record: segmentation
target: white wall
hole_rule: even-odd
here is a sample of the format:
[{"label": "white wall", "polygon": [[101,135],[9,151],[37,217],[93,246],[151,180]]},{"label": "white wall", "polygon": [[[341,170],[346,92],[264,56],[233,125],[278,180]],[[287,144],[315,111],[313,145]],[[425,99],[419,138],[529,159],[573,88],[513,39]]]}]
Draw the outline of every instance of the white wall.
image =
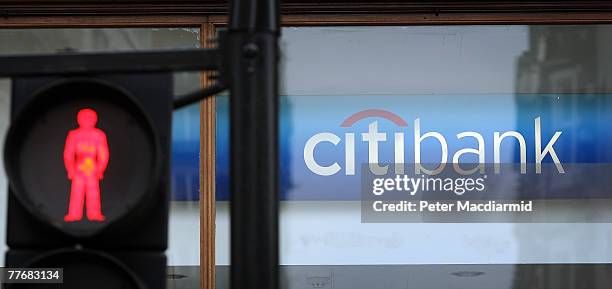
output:
[{"label": "white wall", "polygon": [[[281,255],[281,265],[365,265],[388,264],[500,264],[523,263],[612,263],[612,225],[607,223],[548,223],[544,224],[480,223],[450,224],[428,223],[394,224],[373,224],[361,223],[361,208],[359,202],[328,202],[286,201],[281,203],[280,215]],[[227,202],[217,202],[216,260],[219,265],[229,265],[229,207]]]},{"label": "white wall", "polygon": [[167,252],[168,262],[168,266],[198,266],[200,263],[200,232],[199,209],[199,202],[171,202],[170,206],[169,227],[169,248]]}]

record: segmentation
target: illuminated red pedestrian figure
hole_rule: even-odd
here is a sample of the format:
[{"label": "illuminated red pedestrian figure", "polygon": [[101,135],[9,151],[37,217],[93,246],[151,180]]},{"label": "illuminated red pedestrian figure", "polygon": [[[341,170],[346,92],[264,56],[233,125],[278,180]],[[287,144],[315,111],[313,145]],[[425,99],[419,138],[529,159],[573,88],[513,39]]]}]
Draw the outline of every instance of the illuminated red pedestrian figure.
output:
[{"label": "illuminated red pedestrian figure", "polygon": [[104,131],[95,127],[97,120],[97,113],[92,109],[86,108],[80,110],[77,115],[78,128],[70,131],[66,139],[65,147],[63,156],[66,169],[68,174],[68,178],[72,181],[68,211],[64,218],[65,222],[70,222],[81,221],[83,214],[83,207],[86,207],[87,218],[91,221],[104,221],[105,219],[101,209],[100,190],[99,184],[107,167],[109,159],[109,153],[106,135]]}]

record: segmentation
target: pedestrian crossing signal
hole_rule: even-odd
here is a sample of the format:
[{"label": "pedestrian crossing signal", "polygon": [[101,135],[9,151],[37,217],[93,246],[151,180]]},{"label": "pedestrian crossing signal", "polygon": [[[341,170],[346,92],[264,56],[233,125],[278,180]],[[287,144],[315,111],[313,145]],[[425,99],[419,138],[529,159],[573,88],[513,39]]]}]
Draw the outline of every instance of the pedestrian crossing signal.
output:
[{"label": "pedestrian crossing signal", "polygon": [[[97,272],[88,274],[105,281],[92,287],[82,281],[87,278],[65,271],[65,284],[75,284],[64,288],[103,288],[107,284],[125,284],[116,288],[132,288],[135,279],[151,288],[162,288],[165,283],[169,189],[169,159],[170,155],[172,99],[172,75],[168,73],[124,74],[14,78],[11,108],[11,122],[5,143],[4,160],[9,183],[6,266],[18,268],[30,266],[43,259],[50,268],[73,268],[67,271]],[[106,269],[101,271],[90,262],[93,255],[100,257]],[[114,260],[106,264],[102,260]]]},{"label": "pedestrian crossing signal", "polygon": [[34,216],[67,234],[77,237],[91,237],[112,226],[123,226],[134,221],[130,219],[133,212],[145,210],[155,198],[153,191],[158,187],[161,164],[161,149],[157,131],[142,105],[133,94],[112,83],[90,77],[55,81],[42,88],[17,111],[8,133],[5,155],[12,193]]},{"label": "pedestrian crossing signal", "polygon": [[98,121],[98,116],[95,110],[88,108],[79,109],[77,116],[78,128],[74,129],[69,132],[67,137],[63,155],[64,162],[71,185],[68,209],[68,212],[64,218],[64,222],[71,222],[80,221],[83,216],[83,205],[85,204],[87,216],[87,220],[101,222],[106,220],[102,212],[101,202],[100,181],[102,180],[109,161],[109,152],[106,134],[103,130],[95,127]]}]

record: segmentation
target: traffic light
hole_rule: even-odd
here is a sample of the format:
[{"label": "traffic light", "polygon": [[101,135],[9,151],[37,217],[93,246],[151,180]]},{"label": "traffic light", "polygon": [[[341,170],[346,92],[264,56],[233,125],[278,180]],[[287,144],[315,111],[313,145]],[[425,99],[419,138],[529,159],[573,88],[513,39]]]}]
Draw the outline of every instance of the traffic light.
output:
[{"label": "traffic light", "polygon": [[6,138],[4,156],[9,185],[6,267],[64,268],[64,284],[13,284],[54,288],[165,288],[169,189],[170,137],[172,105],[172,75],[168,73],[112,74],[13,78],[13,90],[11,106],[11,124]]},{"label": "traffic light", "polygon": [[[48,55],[22,55],[0,56],[0,76],[13,78],[12,120],[5,144],[5,166],[9,180],[9,191],[6,267],[64,268],[63,284],[25,284],[26,288],[165,288],[168,209],[170,118],[172,109],[181,107],[226,90],[230,91],[230,104],[231,284],[232,288],[278,288],[278,175],[278,74],[280,23],[280,3],[276,0],[230,2],[228,32],[219,33],[218,48],[100,53],[63,53]],[[171,95],[171,73],[176,71],[214,71],[214,84],[175,99]]]}]

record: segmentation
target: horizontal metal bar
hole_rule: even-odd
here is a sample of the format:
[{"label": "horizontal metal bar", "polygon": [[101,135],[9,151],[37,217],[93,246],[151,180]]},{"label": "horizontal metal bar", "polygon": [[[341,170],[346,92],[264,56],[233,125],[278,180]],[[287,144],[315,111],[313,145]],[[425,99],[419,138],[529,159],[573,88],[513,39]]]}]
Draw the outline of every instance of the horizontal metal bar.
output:
[{"label": "horizontal metal bar", "polygon": [[221,66],[221,52],[216,49],[180,49],[178,50],[154,50],[144,51],[87,53],[69,52],[63,52],[51,54],[8,55],[0,56],[0,77],[35,76],[58,74],[80,74],[146,72],[175,71],[189,71],[216,70]]},{"label": "horizontal metal bar", "polygon": [[174,109],[179,109],[183,107],[194,103],[202,100],[205,98],[213,96],[221,92],[227,88],[226,86],[222,84],[217,83],[210,86],[175,98],[173,103]]}]

